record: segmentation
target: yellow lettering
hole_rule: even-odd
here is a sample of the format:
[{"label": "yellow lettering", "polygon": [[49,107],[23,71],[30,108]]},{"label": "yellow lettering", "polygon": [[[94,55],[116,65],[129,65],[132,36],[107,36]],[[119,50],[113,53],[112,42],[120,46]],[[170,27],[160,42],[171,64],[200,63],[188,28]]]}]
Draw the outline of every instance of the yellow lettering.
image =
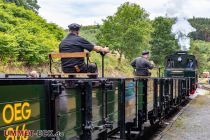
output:
[{"label": "yellow lettering", "polygon": [[[30,118],[31,113],[31,109],[27,108],[31,105],[27,102],[24,102],[22,106],[22,110],[21,108],[22,111],[22,115],[23,119],[27,120],[28,119]],[[25,112],[23,111],[25,110]],[[27,109],[25,109],[25,108],[26,108]]]},{"label": "yellow lettering", "polygon": [[10,104],[6,104],[3,109],[2,115],[3,121],[7,124],[9,124],[13,122],[13,121],[17,121],[26,120],[30,118],[31,114],[30,104],[27,102],[23,102],[25,103],[15,103],[14,105]]},{"label": "yellow lettering", "polygon": [[[6,104],[3,110],[3,114],[2,112],[3,116],[3,121],[7,124],[11,123],[13,120],[14,116],[14,112],[13,108],[11,104],[7,104],[7,106]],[[10,115],[9,116],[9,118],[6,117],[6,114]]]},{"label": "yellow lettering", "polygon": [[21,114],[21,110],[20,106],[21,108],[21,103],[17,103],[15,104],[14,105],[15,117],[15,121],[19,121],[22,120]]}]

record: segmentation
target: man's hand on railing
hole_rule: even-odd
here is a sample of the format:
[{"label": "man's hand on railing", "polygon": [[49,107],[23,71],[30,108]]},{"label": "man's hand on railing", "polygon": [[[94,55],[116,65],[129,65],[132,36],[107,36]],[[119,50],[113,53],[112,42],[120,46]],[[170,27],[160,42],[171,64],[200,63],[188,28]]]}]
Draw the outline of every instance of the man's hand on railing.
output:
[{"label": "man's hand on railing", "polygon": [[94,46],[93,50],[99,53],[104,54],[109,53],[109,48],[107,47],[98,46]]},{"label": "man's hand on railing", "polygon": [[155,69],[161,69],[165,67],[158,66],[154,66]]},{"label": "man's hand on railing", "polygon": [[105,54],[110,52],[108,47],[103,47],[105,48],[101,48],[101,52],[105,53]]},{"label": "man's hand on railing", "polygon": [[105,55],[110,52],[108,47],[103,47],[105,48],[101,47],[99,53],[104,56]]}]

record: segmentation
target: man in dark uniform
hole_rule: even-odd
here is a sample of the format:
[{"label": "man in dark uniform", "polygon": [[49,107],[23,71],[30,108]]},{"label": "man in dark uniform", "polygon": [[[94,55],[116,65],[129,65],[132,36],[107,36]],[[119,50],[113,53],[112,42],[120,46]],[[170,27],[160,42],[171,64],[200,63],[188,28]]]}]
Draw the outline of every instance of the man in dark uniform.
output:
[{"label": "man in dark uniform", "polygon": [[155,67],[148,61],[149,57],[149,52],[147,51],[145,51],[143,52],[141,57],[138,57],[131,62],[131,66],[135,69],[135,75],[138,76],[150,76],[151,74],[148,70],[148,69],[152,69]]},{"label": "man in dark uniform", "polygon": [[194,66],[193,60],[191,59],[189,59],[187,64],[187,68],[193,68]]},{"label": "man in dark uniform", "polygon": [[[63,39],[59,46],[59,49],[60,53],[65,53],[70,52],[68,53],[79,52],[84,52],[84,50],[90,51],[95,50],[93,51],[107,53],[109,52],[109,49],[105,47],[106,48],[104,48],[100,46],[96,46],[91,43],[83,38],[79,36],[79,31],[81,26],[79,24],[73,23],[68,26],[69,28],[70,33]],[[75,73],[88,72],[93,73],[97,72],[97,67],[95,63],[88,64],[88,66],[87,68],[87,64],[85,64],[84,58],[64,58],[60,61],[62,61],[62,69],[64,73]]]}]

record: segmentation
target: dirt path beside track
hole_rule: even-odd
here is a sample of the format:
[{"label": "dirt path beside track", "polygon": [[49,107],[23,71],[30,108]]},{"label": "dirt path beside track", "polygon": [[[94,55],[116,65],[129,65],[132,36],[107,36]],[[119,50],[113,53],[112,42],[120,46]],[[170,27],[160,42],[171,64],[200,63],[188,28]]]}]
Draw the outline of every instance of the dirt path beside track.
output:
[{"label": "dirt path beside track", "polygon": [[210,138],[210,91],[204,90],[199,88],[197,92],[201,92],[203,94],[198,96],[194,99],[186,106],[183,108],[181,112],[176,115],[174,121],[169,124],[155,139],[156,140],[209,140]]}]

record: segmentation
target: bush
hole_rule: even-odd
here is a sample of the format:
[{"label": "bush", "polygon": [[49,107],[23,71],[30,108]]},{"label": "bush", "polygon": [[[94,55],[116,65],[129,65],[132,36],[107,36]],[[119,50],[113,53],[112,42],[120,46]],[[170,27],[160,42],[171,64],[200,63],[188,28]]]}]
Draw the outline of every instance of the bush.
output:
[{"label": "bush", "polygon": [[48,57],[47,59],[49,53],[58,49],[58,46],[61,40],[64,36],[64,30],[56,25],[52,23],[48,23],[42,18],[32,11],[31,10],[27,10],[22,7],[18,7],[14,4],[7,4],[0,1],[0,51],[1,55],[0,57],[1,61],[5,63],[12,62],[16,63],[17,62],[21,62],[28,66],[39,65],[48,63]]}]

